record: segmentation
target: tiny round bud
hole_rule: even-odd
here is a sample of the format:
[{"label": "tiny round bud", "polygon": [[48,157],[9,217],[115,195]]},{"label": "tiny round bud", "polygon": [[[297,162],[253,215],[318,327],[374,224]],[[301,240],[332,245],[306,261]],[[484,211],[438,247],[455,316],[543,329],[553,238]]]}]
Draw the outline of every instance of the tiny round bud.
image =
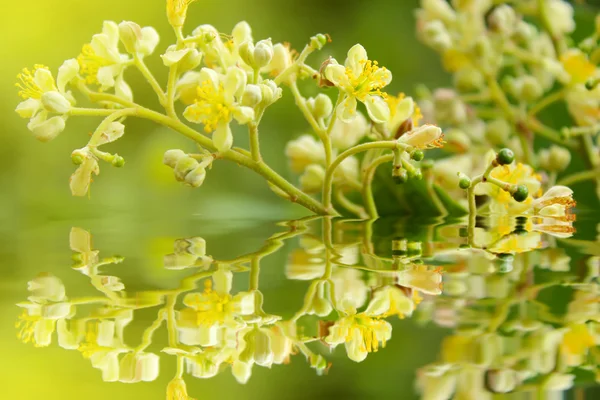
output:
[{"label": "tiny round bud", "polygon": [[522,202],[526,200],[529,194],[528,192],[528,188],[524,185],[518,185],[517,184],[516,189],[512,195],[513,199],[517,201],[518,202]]},{"label": "tiny round bud", "polygon": [[460,173],[458,174],[459,178],[459,187],[464,190],[469,189],[471,185],[471,180],[469,177],[462,173]]},{"label": "tiny round bud", "polygon": [[193,157],[185,156],[177,161],[174,169],[175,177],[178,181],[184,181],[188,173],[195,169],[199,165],[197,161]]},{"label": "tiny round bud", "polygon": [[548,158],[549,164],[553,167],[548,170],[553,170],[559,172],[565,170],[571,162],[571,154],[568,149],[559,146],[553,145],[550,149],[548,154]]},{"label": "tiny round bud", "polygon": [[423,160],[424,156],[424,152],[421,150],[417,149],[411,154],[411,158],[416,161],[420,161]]},{"label": "tiny round bud", "polygon": [[163,164],[170,166],[171,168],[175,168],[175,166],[180,159],[186,156],[186,155],[182,150],[178,149],[170,149],[172,150],[168,150],[164,153],[163,160]]},{"label": "tiny round bud", "polygon": [[242,99],[242,104],[245,106],[251,107],[253,108],[259,104],[263,99],[261,87],[258,85],[253,84],[249,84],[245,87]]},{"label": "tiny round bud", "polygon": [[414,179],[419,180],[423,179],[423,174],[420,168],[417,168],[415,169],[409,173],[410,178]]},{"label": "tiny round bud", "polygon": [[321,93],[316,96],[314,100],[313,115],[318,119],[325,118],[331,114],[333,109],[333,105],[331,99],[326,95]]},{"label": "tiny round bud", "polygon": [[505,143],[508,139],[510,135],[511,131],[511,126],[506,119],[496,119],[491,121],[486,124],[486,133],[485,131],[486,139],[488,140],[493,144],[499,146]]},{"label": "tiny round bud", "polygon": [[496,160],[500,165],[504,165],[511,164],[514,160],[514,155],[513,151],[507,148],[502,148],[497,154]]},{"label": "tiny round bud", "polygon": [[254,46],[252,42],[250,41],[244,41],[240,46],[238,50],[240,56],[244,62],[248,65],[253,67],[254,65]]},{"label": "tiny round bud", "polygon": [[115,154],[113,159],[112,161],[112,165],[115,167],[120,168],[124,166],[125,162],[124,158],[121,156],[117,154]]},{"label": "tiny round bud", "polygon": [[406,170],[404,169],[394,169],[392,176],[392,178],[396,184],[402,184],[407,182],[408,180],[408,174]]},{"label": "tiny round bud", "polygon": [[133,54],[137,53],[138,49],[138,45],[142,37],[142,31],[141,27],[137,24],[133,22],[129,21],[123,21],[118,25],[119,31],[119,37],[125,48],[128,53]]},{"label": "tiny round bud", "polygon": [[82,164],[86,157],[84,157],[81,153],[77,152],[73,152],[71,156],[71,158],[72,162],[76,165],[78,165]]},{"label": "tiny round bud", "polygon": [[326,35],[322,34],[318,34],[310,38],[310,45],[313,49],[318,50],[322,49],[324,47],[328,40]]},{"label": "tiny round bud", "polygon": [[270,62],[273,57],[273,45],[270,38],[265,40],[262,40],[257,43],[254,49],[253,55],[254,61],[254,68],[261,68],[267,66]]}]

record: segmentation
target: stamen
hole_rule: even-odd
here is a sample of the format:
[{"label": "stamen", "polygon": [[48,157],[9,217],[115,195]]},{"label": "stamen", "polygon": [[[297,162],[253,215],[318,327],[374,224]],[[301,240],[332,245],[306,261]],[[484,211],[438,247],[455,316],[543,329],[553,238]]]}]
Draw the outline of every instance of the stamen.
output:
[{"label": "stamen", "polygon": [[41,89],[34,80],[35,74],[38,69],[49,69],[43,65],[37,64],[32,71],[26,68],[23,69],[22,72],[17,75],[17,77],[20,82],[18,82],[14,85],[20,89],[18,95],[22,98],[26,100],[30,98],[40,99],[43,93]]},{"label": "stamen", "polygon": [[91,84],[98,84],[97,76],[98,72],[101,67],[106,66],[112,64],[111,62],[97,55],[90,44],[87,44],[83,46],[81,54],[77,58],[80,68],[81,75],[85,76],[86,83]]}]

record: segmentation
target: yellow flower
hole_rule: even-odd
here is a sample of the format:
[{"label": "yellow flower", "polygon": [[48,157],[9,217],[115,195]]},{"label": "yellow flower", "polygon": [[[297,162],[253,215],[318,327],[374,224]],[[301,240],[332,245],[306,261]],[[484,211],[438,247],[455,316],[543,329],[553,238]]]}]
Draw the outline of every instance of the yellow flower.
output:
[{"label": "yellow flower", "polygon": [[378,318],[374,318],[364,313],[354,313],[340,318],[329,330],[329,335],[323,339],[325,342],[334,347],[340,344],[344,343],[348,357],[355,362],[360,362],[364,360],[369,353],[378,351],[379,347],[385,347],[387,341],[391,338],[392,326],[386,321]]},{"label": "yellow flower", "polygon": [[173,27],[178,28],[182,27],[184,25],[187,13],[188,6],[197,0],[167,0],[167,17],[169,22]]},{"label": "yellow flower", "polygon": [[380,91],[391,82],[392,76],[391,72],[384,67],[379,67],[377,62],[369,60],[366,51],[361,45],[357,44],[350,49],[344,66],[340,65],[334,59],[325,67],[324,76],[345,94],[337,112],[338,117],[344,121],[351,121],[356,115],[357,100],[363,102],[372,121],[376,123],[384,123],[390,118],[390,109],[384,99],[386,95]]},{"label": "yellow flower", "polygon": [[423,117],[418,106],[411,97],[406,97],[403,92],[396,96],[386,96],[385,100],[387,103],[390,110],[390,118],[387,125],[387,129],[391,136],[396,138],[418,126],[420,121]]},{"label": "yellow flower", "polygon": [[575,85],[584,83],[596,73],[596,66],[590,62],[586,54],[576,49],[571,49],[561,55],[560,60],[563,67],[570,77],[570,84]]},{"label": "yellow flower", "polygon": [[197,90],[197,96],[194,103],[186,108],[184,115],[189,121],[203,124],[205,133],[213,133],[213,142],[218,151],[225,151],[231,149],[233,142],[233,136],[229,125],[234,118],[241,124],[245,124],[254,119],[254,109],[240,104],[247,80],[246,73],[238,67],[230,67],[225,76],[221,76],[214,70],[207,68],[202,69],[199,76],[201,83]]},{"label": "yellow flower", "polygon": [[[402,319],[411,315],[416,307],[414,299],[408,296],[400,287],[394,286],[387,286],[376,291],[364,314],[379,316],[385,318],[395,315]],[[412,293],[417,293],[416,291]]]},{"label": "yellow flower", "polygon": [[180,377],[172,379],[169,383],[167,387],[167,400],[194,400],[188,396],[187,391],[186,382]]}]

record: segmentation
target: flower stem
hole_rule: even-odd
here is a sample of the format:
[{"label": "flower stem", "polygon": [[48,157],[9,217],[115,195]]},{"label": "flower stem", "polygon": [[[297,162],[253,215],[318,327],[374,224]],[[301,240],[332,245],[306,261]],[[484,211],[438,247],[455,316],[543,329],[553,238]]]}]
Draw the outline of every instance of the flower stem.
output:
[{"label": "flower stem", "polygon": [[373,195],[372,183],[374,178],[375,173],[378,167],[384,163],[391,162],[395,156],[392,154],[388,154],[379,157],[374,160],[366,169],[363,176],[363,185],[362,194],[364,206],[369,217],[373,219],[379,217],[378,213]]},{"label": "flower stem", "polygon": [[342,190],[338,189],[335,192],[336,201],[343,207],[348,211],[352,213],[358,217],[362,219],[366,219],[370,216],[366,212],[364,208],[354,203],[349,199],[345,195]]},{"label": "flower stem", "polygon": [[167,100],[165,94],[154,76],[148,68],[141,57],[135,56],[134,60],[134,64],[146,79],[149,83],[158,97],[161,104],[166,108],[167,106]]},{"label": "flower stem", "polygon": [[372,149],[396,149],[404,146],[396,141],[379,141],[375,142],[370,142],[355,146],[341,153],[327,168],[323,186],[323,204],[325,208],[330,214],[335,212],[332,207],[332,188],[334,172],[339,165],[347,158],[355,154]]},{"label": "flower stem", "polygon": [[600,178],[600,170],[585,170],[587,171],[582,171],[568,176],[558,181],[557,185],[562,185],[567,186],[584,181],[588,180],[592,180]]},{"label": "flower stem", "polygon": [[260,153],[260,148],[258,130],[258,126],[254,123],[249,123],[248,125],[250,142],[251,156],[254,161],[258,163],[262,162],[262,157]]}]

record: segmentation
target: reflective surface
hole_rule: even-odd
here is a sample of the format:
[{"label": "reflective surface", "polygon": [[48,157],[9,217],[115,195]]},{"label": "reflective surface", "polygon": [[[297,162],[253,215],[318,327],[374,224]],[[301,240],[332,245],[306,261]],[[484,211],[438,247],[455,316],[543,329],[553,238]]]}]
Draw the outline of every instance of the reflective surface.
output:
[{"label": "reflective surface", "polygon": [[98,398],[206,398],[421,398],[425,399],[550,398],[596,398],[600,340],[598,288],[599,247],[594,224],[566,220],[489,218],[472,221],[379,220],[374,222],[316,218],[278,223],[215,223],[196,221],[172,225],[168,232],[161,232],[165,224],[149,223],[126,229],[91,221],[89,230],[60,222],[14,236],[1,248],[6,260],[13,254],[20,269],[9,270],[3,280],[1,343],[10,362],[4,363],[2,375],[12,382],[7,398],[33,399]]}]

